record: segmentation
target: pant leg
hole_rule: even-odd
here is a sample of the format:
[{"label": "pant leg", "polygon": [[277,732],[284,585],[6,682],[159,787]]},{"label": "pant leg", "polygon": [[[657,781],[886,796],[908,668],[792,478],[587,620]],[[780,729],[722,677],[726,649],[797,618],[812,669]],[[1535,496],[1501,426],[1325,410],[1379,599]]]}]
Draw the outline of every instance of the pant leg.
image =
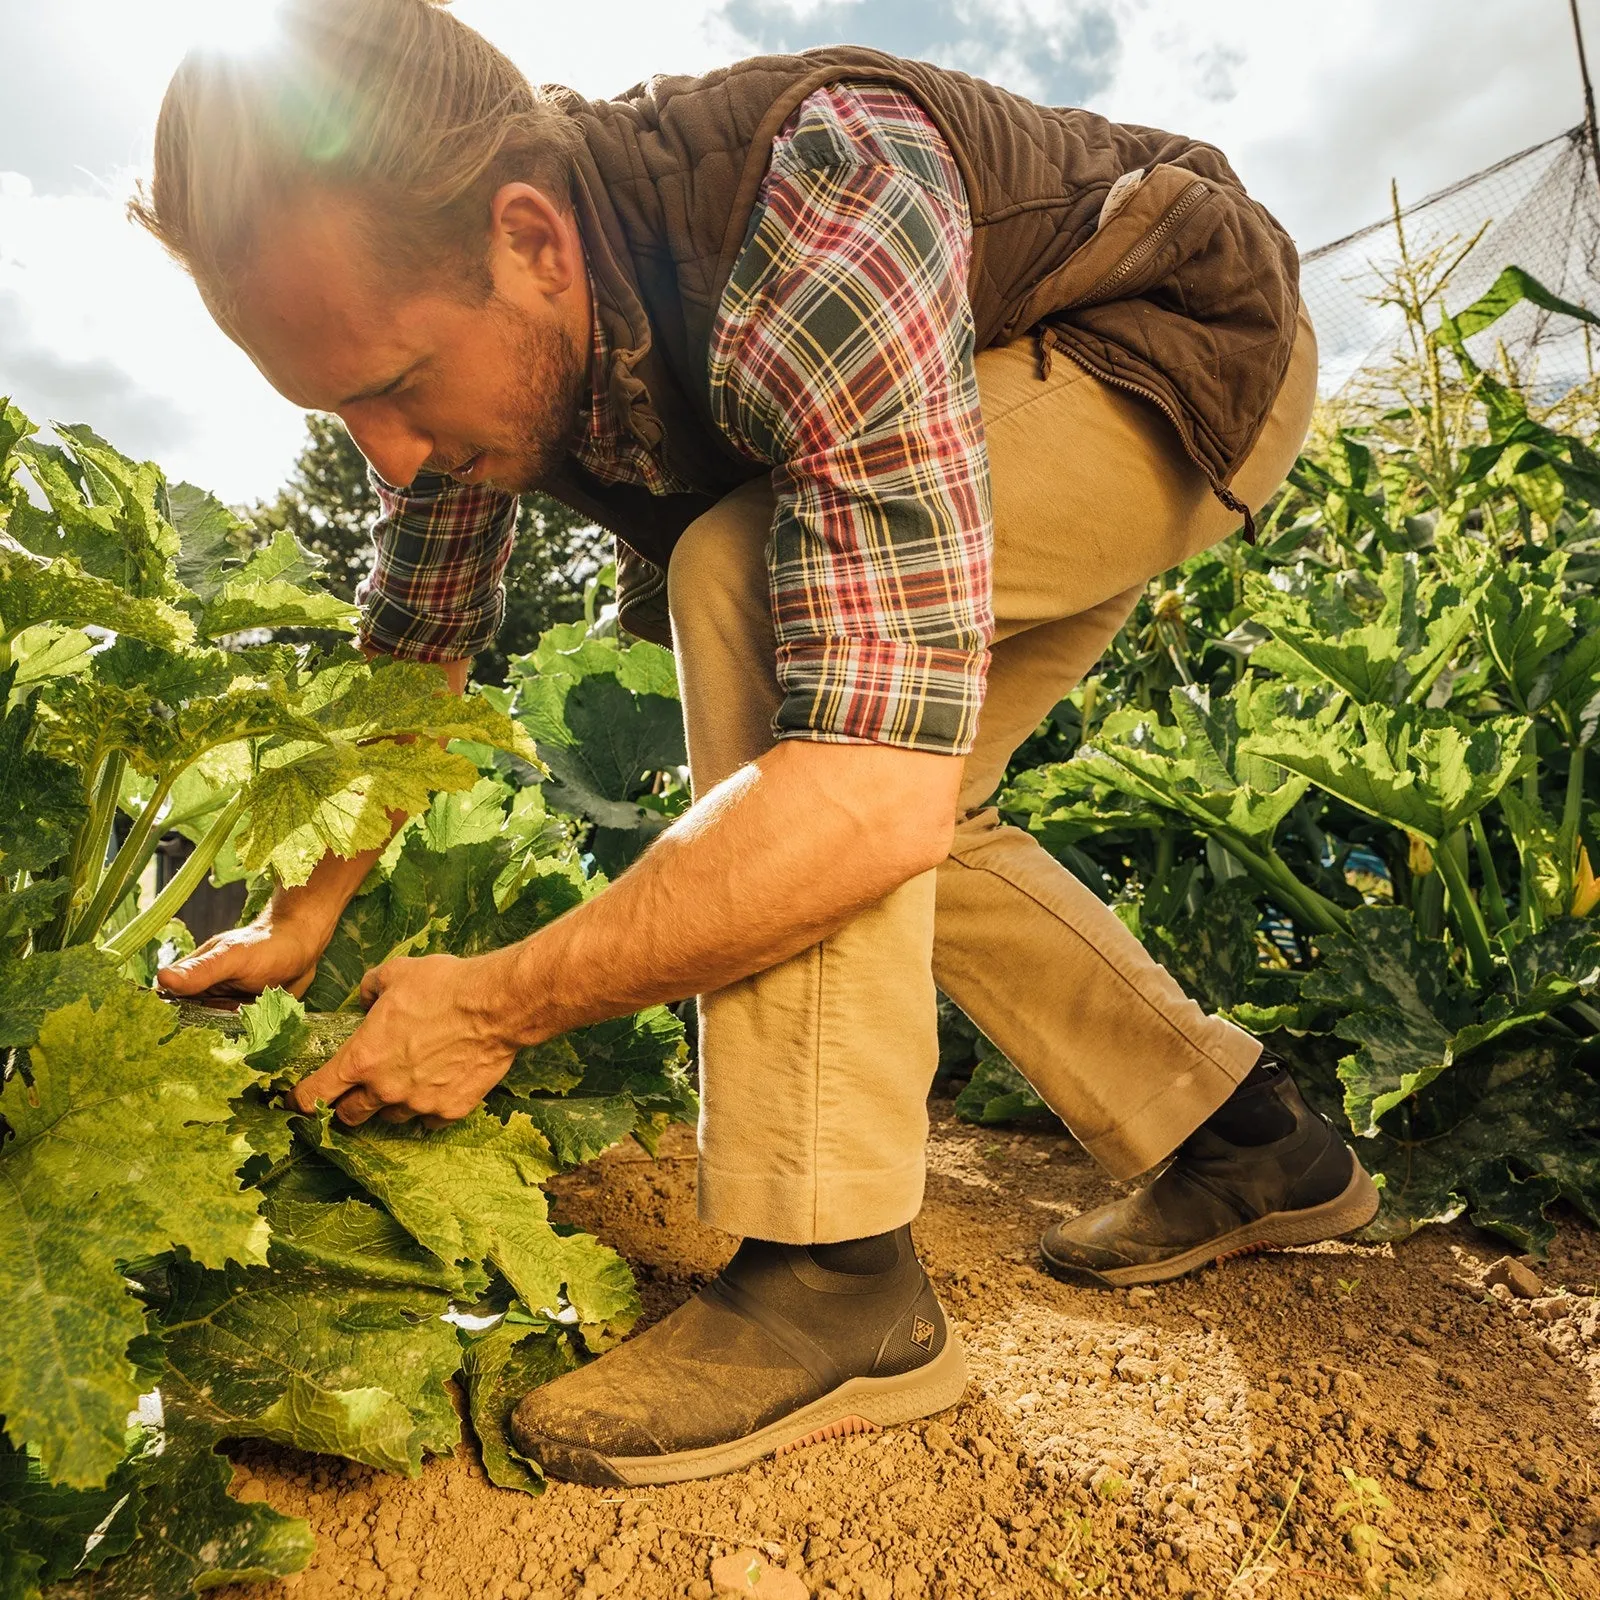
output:
[{"label": "pant leg", "polygon": [[[1002,825],[994,808],[984,808],[1015,749],[1100,656],[1136,602],[1146,580],[1231,533],[1238,520],[1217,501],[1159,413],[1063,361],[1041,382],[1028,343],[980,354],[978,369],[994,488],[996,644],[974,750],[967,763],[955,847],[937,874],[934,970],[938,983],[1012,1059],[1090,1151],[1117,1177],[1130,1177],[1161,1160],[1230,1094],[1260,1054],[1256,1040],[1197,1006],[1092,892],[1021,830]],[[1284,389],[1260,441],[1232,487],[1257,510],[1281,483],[1303,442],[1315,396],[1316,343],[1305,313]]]},{"label": "pant leg", "polygon": [[[892,1229],[912,1219],[922,1204],[927,1091],[938,1061],[932,966],[935,874],[928,872],[906,884],[821,943],[763,972],[700,998],[701,1151],[698,1196],[701,1219],[729,1233],[793,1243],[829,1242]],[[693,790],[703,792],[773,746],[773,718],[780,704],[765,552],[774,506],[769,485],[761,479],[731,494],[684,532],[669,567],[669,598]]]}]

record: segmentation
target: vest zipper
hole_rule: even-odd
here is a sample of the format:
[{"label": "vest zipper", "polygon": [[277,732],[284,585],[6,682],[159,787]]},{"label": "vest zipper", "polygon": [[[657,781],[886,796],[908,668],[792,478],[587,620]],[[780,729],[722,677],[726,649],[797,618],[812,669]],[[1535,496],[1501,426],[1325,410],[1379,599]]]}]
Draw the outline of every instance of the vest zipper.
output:
[{"label": "vest zipper", "polygon": [[1131,274],[1159,247],[1185,217],[1209,192],[1206,183],[1196,180],[1181,193],[1157,222],[1123,257],[1120,262],[1084,295],[1074,302],[1075,306],[1096,298]]},{"label": "vest zipper", "polygon": [[[1250,509],[1224,484],[1190,444],[1184,427],[1175,409],[1151,389],[1103,369],[1062,343],[1054,329],[1043,323],[1039,333],[1041,377],[1049,376],[1049,351],[1058,350],[1101,381],[1148,401],[1164,414],[1175,429],[1187,455],[1206,476],[1218,501],[1243,517],[1243,534],[1250,544],[1256,543],[1255,523]],[[1133,273],[1209,192],[1206,184],[1198,180],[1188,185],[1153,226],[1092,289],[1061,311],[1068,311],[1095,298]]]}]

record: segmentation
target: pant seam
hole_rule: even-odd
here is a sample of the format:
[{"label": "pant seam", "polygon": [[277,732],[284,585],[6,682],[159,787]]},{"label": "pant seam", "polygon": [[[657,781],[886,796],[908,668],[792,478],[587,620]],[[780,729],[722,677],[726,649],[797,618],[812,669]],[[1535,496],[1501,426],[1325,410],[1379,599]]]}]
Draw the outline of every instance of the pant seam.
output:
[{"label": "pant seam", "polygon": [[811,1072],[812,1111],[811,1156],[808,1166],[808,1175],[811,1191],[811,1235],[816,1238],[820,1225],[821,1170],[820,1165],[821,1139],[821,1083],[824,1017],[824,981],[826,962],[826,939],[816,945],[816,991]]},{"label": "pant seam", "polygon": [[954,850],[947,859],[962,869],[981,872],[1005,884],[1042,910],[1099,960],[1103,967],[1113,974],[1163,1026],[1197,1055],[1221,1070],[1227,1071],[1225,1063],[1219,1060],[1207,1049],[1188,1037],[1170,1018],[1115,966],[1098,946],[1088,939],[1067,919],[1024,886],[993,869],[963,861]]}]

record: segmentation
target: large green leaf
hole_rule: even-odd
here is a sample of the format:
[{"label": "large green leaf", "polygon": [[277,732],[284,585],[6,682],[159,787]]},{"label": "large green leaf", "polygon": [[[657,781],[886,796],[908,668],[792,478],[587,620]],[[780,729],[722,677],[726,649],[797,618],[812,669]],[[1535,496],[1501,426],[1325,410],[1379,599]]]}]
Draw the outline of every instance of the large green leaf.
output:
[{"label": "large green leaf", "polygon": [[1565,601],[1563,577],[1568,558],[1558,551],[1534,569],[1518,562],[1490,563],[1480,602],[1483,641],[1520,709],[1534,711],[1549,700],[1556,683],[1559,654],[1573,637],[1573,611]]},{"label": "large green leaf", "polygon": [[467,1390],[469,1414],[479,1444],[486,1476],[499,1487],[537,1494],[543,1491],[544,1477],[537,1465],[519,1453],[509,1434],[510,1415],[527,1392],[577,1367],[578,1359],[567,1336],[547,1319],[531,1316],[516,1303],[508,1314],[487,1330],[462,1334],[462,1368]]},{"label": "large green leaf", "polygon": [[[337,1281],[389,1288],[425,1290],[474,1298],[488,1287],[482,1274],[464,1274],[459,1264],[446,1264],[426,1250],[345,1173],[314,1156],[302,1154],[266,1182],[264,1212],[273,1230],[269,1256],[273,1266],[291,1268],[308,1278],[320,1275],[329,1281],[329,1294]],[[432,1303],[426,1295],[419,1305]]]},{"label": "large green leaf", "polygon": [[1345,1110],[1353,1129],[1360,1135],[1376,1135],[1379,1117],[1432,1082],[1452,1064],[1452,1039],[1475,1018],[1473,1006],[1449,970],[1442,944],[1419,939],[1409,913],[1393,907],[1360,907],[1351,912],[1349,934],[1328,937],[1323,950],[1323,961],[1306,980],[1305,995],[1341,1012],[1333,1032],[1361,1049],[1340,1063],[1339,1074],[1345,1086]]},{"label": "large green leaf", "polygon": [[1434,579],[1425,582],[1415,553],[1390,555],[1377,580],[1381,602],[1373,616],[1353,607],[1345,575],[1279,570],[1247,580],[1247,597],[1253,621],[1272,630],[1274,645],[1258,649],[1252,661],[1298,678],[1323,679],[1362,705],[1392,706],[1421,700],[1473,625],[1476,596]]},{"label": "large green leaf", "polygon": [[103,1488],[75,1489],[49,1483],[34,1452],[14,1448],[0,1437],[0,1542],[9,1548],[13,1557],[30,1556],[33,1568],[25,1582],[7,1587],[5,1558],[0,1556],[0,1596],[37,1595],[39,1585],[53,1584],[80,1571],[93,1571],[131,1545],[141,1496],[127,1464],[120,1466]]},{"label": "large green leaf", "polygon": [[1298,774],[1354,807],[1437,845],[1494,800],[1521,773],[1525,760],[1526,721],[1518,717],[1498,717],[1474,723],[1448,712],[1373,704],[1360,706],[1355,717],[1330,726],[1319,721],[1283,718],[1248,735],[1251,751]]},{"label": "large green leaf", "polygon": [[24,629],[44,623],[99,627],[165,647],[178,647],[192,641],[196,633],[191,619],[160,598],[140,598],[115,581],[89,573],[70,555],[49,559],[31,553],[0,536],[0,637],[8,640]]},{"label": "large green leaf", "polygon": [[1449,970],[1441,943],[1420,939],[1411,916],[1399,908],[1364,907],[1352,912],[1349,934],[1327,939],[1321,964],[1305,979],[1304,995],[1341,1013],[1333,1032],[1361,1048],[1339,1064],[1347,1115],[1357,1134],[1376,1137],[1388,1112],[1419,1095],[1464,1058],[1508,1034],[1532,1025],[1558,1006],[1593,993],[1600,984],[1600,929],[1577,919],[1564,919],[1519,943],[1499,977],[1500,987],[1475,1004]]},{"label": "large green leaf", "polygon": [[[65,448],[22,439],[14,448],[59,524],[59,538],[40,537],[44,529],[33,528],[27,541],[36,553],[74,558],[91,575],[113,581],[138,596],[176,598],[179,593],[174,580],[174,559],[180,547],[177,534],[160,510],[166,491],[160,470],[153,463],[135,463],[114,450],[87,427],[55,424]],[[7,531],[18,535],[18,520],[14,515]]]},{"label": "large green leaf", "polygon": [[414,815],[427,808],[433,794],[442,789],[470,789],[479,777],[473,763],[427,739],[405,743],[386,740],[360,746],[342,741],[308,748],[287,747],[279,761],[270,758],[248,790],[248,815],[237,844],[241,861],[250,872],[270,866],[281,885],[301,886],[329,851],[346,858],[387,845],[392,833],[391,812]]},{"label": "large green leaf", "polygon": [[649,787],[657,774],[682,768],[687,760],[672,657],[648,641],[625,646],[575,624],[549,630],[534,653],[511,663],[517,682],[515,715],[533,737],[550,772],[547,794],[553,808],[597,824],[596,856],[608,870],[619,870],[672,821],[671,812],[651,802]]},{"label": "large green leaf", "polygon": [[0,1049],[32,1046],[47,1015],[85,997],[99,1005],[114,994],[133,992],[119,975],[116,962],[90,947],[80,946],[61,951],[40,952],[25,959],[0,960]]},{"label": "large green leaf", "polygon": [[454,1328],[440,1319],[449,1297],[438,1289],[328,1269],[322,1262],[294,1267],[282,1266],[205,1271],[183,1262],[169,1267],[158,1311],[167,1366],[159,1382],[164,1400],[174,1396],[218,1438],[262,1438],[316,1452],[345,1456],[385,1470],[419,1474],[423,1452],[449,1452],[459,1437],[459,1425],[444,1385],[460,1361]]},{"label": "large green leaf", "polygon": [[1385,1136],[1362,1143],[1362,1161],[1383,1179],[1383,1208],[1368,1234],[1377,1239],[1401,1239],[1427,1223],[1447,1221],[1467,1210],[1474,1223],[1502,1235],[1523,1250],[1543,1250],[1556,1230],[1546,1213],[1562,1199],[1600,1224],[1600,1086],[1572,1062],[1571,1043],[1524,1038],[1503,1041],[1485,1055],[1483,1068],[1469,1075],[1461,1070],[1461,1085],[1448,1112],[1438,1112],[1408,1138]]},{"label": "large green leaf", "polygon": [[242,1504],[227,1493],[232,1465],[215,1451],[217,1436],[208,1419],[191,1412],[183,1394],[163,1395],[163,1420],[139,1454],[124,1471],[139,1500],[138,1539],[126,1553],[50,1592],[53,1600],[172,1600],[232,1582],[262,1581],[297,1573],[309,1563],[315,1543],[307,1523],[284,1515],[262,1503]]},{"label": "large green leaf", "polygon": [[[0,875],[39,871],[65,856],[86,815],[82,776],[70,766],[31,749],[36,710],[32,700],[9,708],[0,718]],[[5,705],[17,672],[15,666],[0,674],[0,708]]]},{"label": "large green leaf", "polygon": [[83,999],[45,1017],[31,1055],[32,1085],[15,1075],[0,1093],[0,1110],[13,1135],[0,1151],[0,1341],[9,1353],[0,1370],[0,1409],[11,1437],[35,1443],[51,1479],[79,1488],[102,1483],[122,1456],[125,1421],[139,1394],[127,1345],[145,1330],[143,1313],[127,1291],[119,1263],[181,1247],[198,1262],[263,1261],[268,1233],[255,1195],[241,1191],[235,1174],[249,1147],[220,1126],[230,1115],[229,1099],[253,1079],[251,1069],[215,1035],[189,1028],[172,1037],[175,1013],[152,994],[123,989],[97,1006]]},{"label": "large green leaf", "polygon": [[513,1113],[503,1124],[480,1108],[464,1119],[434,1131],[374,1122],[346,1131],[325,1112],[303,1124],[303,1133],[320,1151],[376,1197],[418,1242],[446,1263],[489,1264],[499,1271],[528,1306],[553,1312],[564,1300],[573,1307],[587,1339],[600,1343],[626,1330],[638,1314],[639,1304],[627,1266],[616,1254],[584,1234],[558,1235],[549,1223],[541,1183],[558,1169],[548,1143],[525,1114]]},{"label": "large green leaf", "polygon": [[985,1039],[982,1051],[969,1080],[956,1097],[953,1109],[962,1120],[982,1125],[1019,1124],[1058,1127],[1058,1119],[1010,1060]]},{"label": "large green leaf", "polygon": [[[1226,696],[1213,697],[1193,687],[1176,688],[1169,695],[1173,721],[1167,724],[1134,710],[1112,713],[1103,723],[1093,746],[1081,753],[1073,765],[1083,764],[1092,778],[1123,791],[1139,802],[1175,811],[1206,832],[1225,831],[1260,844],[1268,841],[1308,788],[1304,778],[1284,772],[1282,765],[1264,756],[1249,736],[1256,728],[1268,728],[1306,705],[1300,696],[1280,686],[1245,681]],[[1324,726],[1327,714],[1319,707],[1312,711],[1312,726]]]},{"label": "large green leaf", "polygon": [[357,609],[323,590],[306,585],[306,555],[289,532],[280,529],[270,544],[251,557],[236,573],[226,577],[204,606],[199,631],[209,639],[248,629],[288,627],[320,627],[352,632],[359,614]]}]

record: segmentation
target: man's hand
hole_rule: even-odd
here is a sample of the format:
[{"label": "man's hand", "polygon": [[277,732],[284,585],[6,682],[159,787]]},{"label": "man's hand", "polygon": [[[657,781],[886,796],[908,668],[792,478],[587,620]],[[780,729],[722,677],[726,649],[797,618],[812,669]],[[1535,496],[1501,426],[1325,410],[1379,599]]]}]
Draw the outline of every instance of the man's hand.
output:
[{"label": "man's hand", "polygon": [[519,1046],[505,1019],[509,964],[504,951],[466,959],[443,955],[395,959],[365,974],[360,994],[369,1014],[359,1029],[327,1063],[296,1086],[290,1099],[301,1112],[310,1112],[319,1100],[332,1104],[339,1121],[355,1127],[376,1113],[387,1121],[402,1122],[418,1116],[430,1128],[467,1116],[508,1070]]},{"label": "man's hand", "polygon": [[297,918],[269,905],[251,924],[214,935],[189,955],[158,972],[158,983],[169,993],[187,998],[209,994],[253,997],[269,986],[280,986],[298,998],[308,989],[332,930],[322,919]]}]

